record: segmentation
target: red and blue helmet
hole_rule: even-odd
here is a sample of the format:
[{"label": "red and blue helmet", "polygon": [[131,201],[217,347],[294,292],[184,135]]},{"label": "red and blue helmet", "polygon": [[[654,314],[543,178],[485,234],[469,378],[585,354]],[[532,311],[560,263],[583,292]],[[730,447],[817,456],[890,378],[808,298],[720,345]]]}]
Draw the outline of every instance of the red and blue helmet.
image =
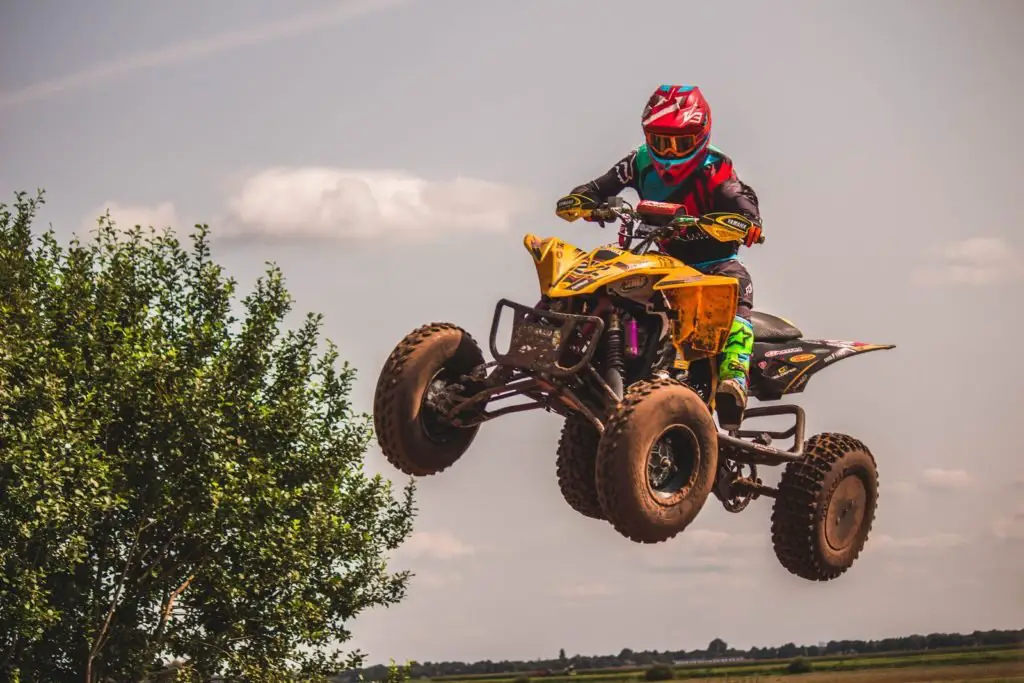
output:
[{"label": "red and blue helmet", "polygon": [[702,164],[707,154],[711,130],[711,113],[709,105],[698,87],[682,85],[660,85],[649,98],[642,116],[642,125],[649,154],[657,173],[666,184],[677,184],[681,182]]}]

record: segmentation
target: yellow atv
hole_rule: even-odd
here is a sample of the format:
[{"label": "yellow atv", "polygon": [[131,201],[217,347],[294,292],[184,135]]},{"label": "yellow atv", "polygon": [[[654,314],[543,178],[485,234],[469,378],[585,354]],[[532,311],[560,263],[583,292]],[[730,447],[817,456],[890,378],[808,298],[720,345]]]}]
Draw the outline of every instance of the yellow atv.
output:
[{"label": "yellow atv", "polygon": [[[641,200],[635,209],[619,197],[597,208],[586,208],[576,197],[559,204],[558,214],[572,221],[580,217],[620,222],[619,242],[586,252],[559,239],[526,234],[523,243],[535,262],[541,301],[533,307],[502,299],[497,303],[490,333],[491,363],[468,332],[450,323],[430,323],[408,334],[391,353],[378,380],[373,408],[377,439],[386,458],[400,471],[415,476],[435,475],[455,463],[469,447],[483,422],[508,413],[542,408],[565,417],[557,455],[557,479],[566,502],[581,515],[608,521],[620,534],[636,542],[657,543],[673,538],[694,520],[711,492],[733,513],[761,495],[775,498],[771,532],[777,557],[789,572],[810,580],[830,580],[847,571],[861,551],[873,521],[877,498],[877,474],[872,453],[855,438],[829,432],[804,440],[804,411],[797,405],[748,407],[744,418],[791,415],[794,423],[787,431],[747,430],[720,432],[713,417],[718,362],[735,314],[738,284],[734,278],[705,275],[652,247],[667,238],[737,240],[748,245],[763,241],[759,228],[738,214],[719,213],[697,218],[682,216],[678,205]],[[893,346],[804,339],[800,330],[781,318],[757,312],[752,315],[755,338],[749,385],[750,396],[766,403],[803,390],[810,375],[844,357]],[[778,489],[765,486],[757,476],[757,465],[786,465]],[[512,311],[511,337],[504,353],[498,349],[497,334],[504,311]],[[788,450],[772,445],[772,439],[794,439]],[[526,399],[510,405],[496,405],[511,398]]]}]

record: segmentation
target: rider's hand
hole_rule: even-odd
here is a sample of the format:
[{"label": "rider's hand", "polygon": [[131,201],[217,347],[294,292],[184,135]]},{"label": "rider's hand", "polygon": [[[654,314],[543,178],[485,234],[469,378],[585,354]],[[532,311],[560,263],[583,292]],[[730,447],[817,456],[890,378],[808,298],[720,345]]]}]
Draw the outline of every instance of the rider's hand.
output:
[{"label": "rider's hand", "polygon": [[[556,204],[556,214],[566,218],[562,213],[567,208],[574,207],[583,212],[582,216],[574,212],[576,216],[582,217],[584,221],[593,222],[596,220],[591,214],[594,210],[598,208],[600,200],[591,190],[585,186],[581,186],[574,189],[568,194],[560,198]],[[566,220],[575,220],[575,218],[569,218]]]},{"label": "rider's hand", "polygon": [[755,244],[759,244],[764,242],[764,238],[762,234],[762,229],[760,225],[755,224],[750,228],[748,230],[744,242],[745,246],[751,247]]}]

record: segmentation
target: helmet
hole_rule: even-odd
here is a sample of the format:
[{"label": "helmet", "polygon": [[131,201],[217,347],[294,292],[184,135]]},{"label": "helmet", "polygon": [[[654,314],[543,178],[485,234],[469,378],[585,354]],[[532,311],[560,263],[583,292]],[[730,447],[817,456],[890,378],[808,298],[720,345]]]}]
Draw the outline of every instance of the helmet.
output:
[{"label": "helmet", "polygon": [[650,157],[658,174],[666,183],[677,184],[686,178],[692,171],[700,166],[706,156],[711,132],[711,109],[698,87],[682,85],[662,85],[650,96],[642,116],[642,125]]}]

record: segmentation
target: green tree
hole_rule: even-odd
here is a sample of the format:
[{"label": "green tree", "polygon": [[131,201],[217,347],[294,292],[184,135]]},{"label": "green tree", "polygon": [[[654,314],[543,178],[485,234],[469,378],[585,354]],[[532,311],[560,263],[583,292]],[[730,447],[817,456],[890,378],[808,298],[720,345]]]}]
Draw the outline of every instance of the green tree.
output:
[{"label": "green tree", "polygon": [[709,644],[707,650],[708,653],[713,656],[720,656],[725,654],[728,649],[727,643],[720,638],[714,638]]},{"label": "green tree", "polygon": [[808,673],[814,670],[810,661],[803,657],[796,657],[790,661],[786,668],[786,672],[790,674],[797,674]]},{"label": "green tree", "polygon": [[664,681],[674,679],[675,675],[674,670],[669,666],[665,664],[656,664],[645,670],[644,679],[647,681]]},{"label": "green tree", "polygon": [[210,257],[207,226],[196,226],[192,249],[184,249],[171,231],[116,230],[108,216],[99,219],[94,240],[59,246],[51,229],[35,240],[31,226],[44,194],[17,193],[14,205],[0,204],[0,681],[139,681],[162,661],[180,659],[179,681],[205,681],[218,674],[253,681],[314,680],[362,662],[362,653],[338,651],[351,636],[345,624],[366,608],[397,603],[404,597],[408,572],[390,572],[385,557],[409,535],[414,514],[412,483],[396,497],[388,480],[362,472],[362,459],[372,433],[367,416],[354,413],[349,397],[355,374],[330,342],[317,354],[320,316],[308,315],[298,329],[282,334],[278,329],[293,305],[278,268],[270,265],[241,305],[240,320],[231,312],[236,285]]}]

